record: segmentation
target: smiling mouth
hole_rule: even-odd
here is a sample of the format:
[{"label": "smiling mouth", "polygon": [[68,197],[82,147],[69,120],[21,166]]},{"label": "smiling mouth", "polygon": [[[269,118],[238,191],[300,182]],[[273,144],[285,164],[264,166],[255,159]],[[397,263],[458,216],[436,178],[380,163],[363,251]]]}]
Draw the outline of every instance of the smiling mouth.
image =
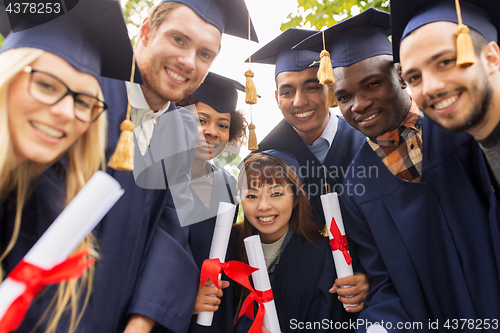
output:
[{"label": "smiling mouth", "polygon": [[316,110],[311,110],[313,111],[310,111],[294,114],[295,117],[302,119],[302,118],[306,118],[312,115],[315,111]]},{"label": "smiling mouth", "polygon": [[457,99],[458,99],[459,95],[454,95],[440,102],[435,104],[434,107],[437,110],[441,110],[446,108],[453,104]]},{"label": "smiling mouth", "polygon": [[174,72],[167,68],[166,67],[166,72],[176,80],[181,81],[179,82],[184,82],[188,79],[187,78],[180,75]]},{"label": "smiling mouth", "polygon": [[198,142],[199,146],[205,148],[214,148],[218,146],[215,144],[209,143],[205,141],[202,141]]},{"label": "smiling mouth", "polygon": [[358,122],[365,122],[373,119],[379,115],[381,113],[376,113],[364,119],[358,120]]},{"label": "smiling mouth", "polygon": [[272,215],[274,216],[262,217],[258,217],[259,220],[263,222],[269,222],[275,219],[277,215]]},{"label": "smiling mouth", "polygon": [[43,124],[31,121],[30,120],[30,124],[36,129],[43,134],[49,137],[59,139],[65,136],[64,132],[62,132],[51,127]]}]

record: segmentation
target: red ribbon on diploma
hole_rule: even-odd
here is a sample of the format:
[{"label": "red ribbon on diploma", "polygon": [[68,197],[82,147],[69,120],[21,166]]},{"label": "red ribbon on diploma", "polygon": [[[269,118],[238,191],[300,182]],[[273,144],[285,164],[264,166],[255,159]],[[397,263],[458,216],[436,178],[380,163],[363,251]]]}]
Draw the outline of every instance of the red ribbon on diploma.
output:
[{"label": "red ribbon on diploma", "polygon": [[330,229],[333,238],[329,241],[330,246],[332,250],[333,251],[338,250],[342,251],[344,257],[347,264],[350,265],[352,261],[352,259],[348,252],[349,248],[348,242],[346,236],[341,234],[341,233],[333,216],[332,219]]},{"label": "red ribbon on diploma", "polygon": [[24,318],[34,297],[43,290],[45,286],[80,277],[86,269],[94,263],[95,258],[90,259],[85,261],[84,258],[89,255],[90,249],[85,249],[71,256],[60,264],[49,270],[45,270],[22,260],[11,272],[7,278],[20,282],[26,285],[25,291],[12,303],[2,319],[0,321],[0,333],[5,333],[17,330]]},{"label": "red ribbon on diploma", "polygon": [[250,274],[259,269],[257,269],[252,267],[244,263],[237,261],[230,261],[226,263],[221,263],[219,259],[207,259],[203,262],[200,277],[200,288],[204,288],[202,287],[209,277],[214,284],[214,285],[218,287],[219,274],[223,272],[230,278],[236,282],[249,289],[252,290],[252,288],[248,278]]},{"label": "red ribbon on diploma", "polygon": [[248,333],[260,333],[262,329],[263,322],[265,311],[264,303],[274,300],[273,294],[271,289],[264,291],[253,290],[251,287],[251,292],[244,301],[240,311],[239,316],[240,317],[244,314],[251,319],[254,319],[254,314],[253,301],[258,302],[259,306],[254,322],[251,327]]}]

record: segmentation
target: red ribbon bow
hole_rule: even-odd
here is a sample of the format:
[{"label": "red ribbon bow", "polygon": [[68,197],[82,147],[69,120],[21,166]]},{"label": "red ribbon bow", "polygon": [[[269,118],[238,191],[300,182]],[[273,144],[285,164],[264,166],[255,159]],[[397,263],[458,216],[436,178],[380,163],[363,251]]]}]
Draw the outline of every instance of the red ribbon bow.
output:
[{"label": "red ribbon bow", "polygon": [[86,269],[94,263],[95,258],[84,261],[84,258],[89,255],[90,249],[85,249],[75,254],[48,271],[21,260],[19,263],[11,272],[8,276],[8,278],[22,283],[26,285],[26,289],[11,305],[0,322],[0,333],[5,333],[17,330],[24,318],[34,297],[43,290],[45,286],[80,277]]},{"label": "red ribbon bow", "polygon": [[251,287],[251,292],[244,301],[240,311],[239,316],[240,317],[244,314],[251,319],[254,319],[254,315],[253,302],[258,302],[259,306],[254,322],[251,327],[248,333],[260,333],[262,329],[263,322],[265,311],[264,303],[274,300],[273,294],[271,289],[264,291],[253,290]]},{"label": "red ribbon bow", "polygon": [[344,257],[347,264],[350,265],[352,261],[352,259],[348,252],[349,248],[348,242],[346,236],[341,234],[341,233],[333,216],[332,219],[330,229],[333,238],[329,241],[330,246],[332,250],[333,251],[338,250],[342,251]]},{"label": "red ribbon bow", "polygon": [[257,269],[238,261],[230,261],[226,263],[222,263],[217,259],[206,259],[203,263],[200,276],[200,288],[204,288],[202,287],[209,277],[214,284],[214,285],[218,287],[219,274],[223,272],[230,278],[236,282],[249,289],[252,289],[251,285],[248,278],[250,274],[259,269]]}]

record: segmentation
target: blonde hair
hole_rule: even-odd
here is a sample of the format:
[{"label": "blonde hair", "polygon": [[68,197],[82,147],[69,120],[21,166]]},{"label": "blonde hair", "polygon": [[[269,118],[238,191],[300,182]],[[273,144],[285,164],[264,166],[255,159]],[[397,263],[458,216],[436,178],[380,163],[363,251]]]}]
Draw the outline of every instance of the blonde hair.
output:
[{"label": "blonde hair", "polygon": [[[7,103],[9,87],[14,78],[26,67],[42,55],[44,51],[32,48],[19,48],[7,51],[0,54],[0,115],[0,198],[4,199],[15,190],[17,191],[16,210],[13,234],[5,250],[0,257],[0,264],[10,252],[17,241],[20,229],[22,212],[30,183],[51,165],[59,159],[62,155],[49,163],[42,164],[27,160],[18,166],[14,165],[14,150],[10,135],[8,123],[8,107]],[[67,152],[69,164],[65,180],[66,194],[65,205],[67,205],[96,171],[104,168],[105,163],[106,119],[104,113],[73,144]],[[66,309],[70,307],[70,322],[68,331],[73,332],[81,319],[90,297],[94,276],[94,267],[92,266],[80,278],[65,282],[59,284],[58,290],[49,307],[41,317],[37,325],[38,326],[49,312],[53,308],[45,333],[51,333],[55,332],[60,319]],[[91,255],[96,256],[94,236],[88,235],[79,245],[75,252],[89,247],[93,250]],[[78,301],[85,292],[85,299],[81,310],[78,314]],[[0,280],[3,280],[4,271],[0,269]],[[103,100],[102,92],[99,88],[98,97]]]}]

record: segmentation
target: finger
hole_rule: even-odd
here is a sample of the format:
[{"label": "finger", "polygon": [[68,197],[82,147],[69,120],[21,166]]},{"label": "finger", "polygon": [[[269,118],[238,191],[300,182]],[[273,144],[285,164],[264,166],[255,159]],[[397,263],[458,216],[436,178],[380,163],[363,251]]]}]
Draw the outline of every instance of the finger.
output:
[{"label": "finger", "polygon": [[227,281],[220,280],[219,283],[219,289],[224,289],[228,287],[229,287],[230,283],[231,282]]},{"label": "finger", "polygon": [[332,288],[329,289],[329,293],[337,293],[338,286],[336,286],[338,285],[334,283],[334,286],[333,284]]},{"label": "finger", "polygon": [[338,299],[343,303],[348,305],[353,304],[357,304],[365,300],[364,299],[364,298],[358,295],[351,297],[347,297],[339,296]]},{"label": "finger", "polygon": [[364,302],[361,302],[361,303],[354,307],[349,306],[345,308],[346,311],[352,313],[356,313],[362,311],[364,307]]},{"label": "finger", "polygon": [[350,286],[355,285],[358,279],[359,278],[355,275],[351,275],[351,276],[344,277],[342,278],[338,278],[335,280],[335,284],[340,287],[345,286]]}]

